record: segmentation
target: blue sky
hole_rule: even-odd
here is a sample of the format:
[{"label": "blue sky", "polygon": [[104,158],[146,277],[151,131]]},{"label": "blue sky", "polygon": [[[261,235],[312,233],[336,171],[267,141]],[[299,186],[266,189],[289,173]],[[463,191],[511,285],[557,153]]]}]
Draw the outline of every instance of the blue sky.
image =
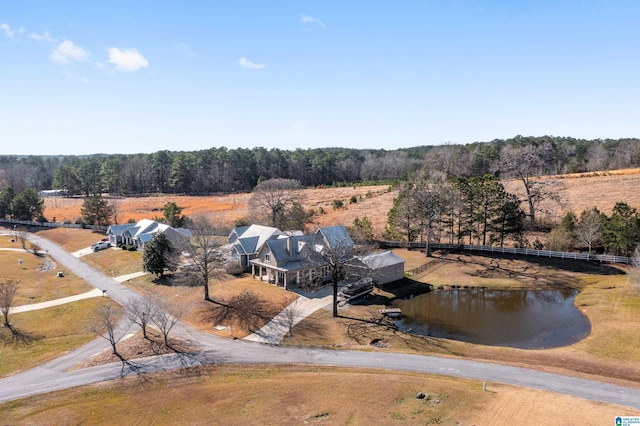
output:
[{"label": "blue sky", "polygon": [[640,33],[637,29],[639,1],[266,1],[53,1],[3,0],[0,6],[0,154],[68,154],[153,152],[163,149],[178,151],[218,147],[315,148],[320,147],[393,148],[446,143],[465,143],[524,135],[549,135],[594,138],[640,137]]}]

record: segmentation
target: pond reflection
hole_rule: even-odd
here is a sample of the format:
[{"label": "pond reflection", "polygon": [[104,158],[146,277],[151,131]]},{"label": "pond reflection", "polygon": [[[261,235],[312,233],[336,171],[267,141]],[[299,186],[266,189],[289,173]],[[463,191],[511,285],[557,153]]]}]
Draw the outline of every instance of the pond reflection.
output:
[{"label": "pond reflection", "polygon": [[575,306],[573,302],[578,291],[573,289],[535,290],[502,290],[478,288],[433,291],[410,299],[396,301],[394,306],[402,309],[403,318],[395,322],[400,330],[417,334],[496,346],[504,346],[527,349],[537,349],[559,347],[569,345],[584,339],[590,332],[590,322]]}]

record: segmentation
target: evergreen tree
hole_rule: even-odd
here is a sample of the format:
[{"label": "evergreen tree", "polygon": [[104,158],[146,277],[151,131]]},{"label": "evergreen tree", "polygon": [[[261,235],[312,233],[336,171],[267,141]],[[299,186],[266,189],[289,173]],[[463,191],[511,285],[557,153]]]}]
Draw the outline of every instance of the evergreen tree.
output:
[{"label": "evergreen tree", "polygon": [[29,221],[34,220],[43,220],[44,201],[34,189],[27,188],[12,199],[10,205],[12,217],[19,220],[25,220]]},{"label": "evergreen tree", "polygon": [[0,193],[0,218],[4,218],[12,216],[11,202],[15,198],[16,194],[15,190],[11,186],[3,189]]},{"label": "evergreen tree", "polygon": [[81,208],[81,213],[84,223],[91,225],[109,225],[112,215],[112,211],[106,199],[99,195],[86,197]]},{"label": "evergreen tree", "polygon": [[172,227],[177,228],[183,227],[186,219],[186,217],[181,215],[183,209],[174,202],[167,202],[163,208],[163,213],[164,221]]},{"label": "evergreen tree", "polygon": [[400,189],[398,196],[394,198],[392,207],[387,216],[387,223],[384,234],[384,238],[388,240],[399,241],[406,241],[410,242],[415,241],[417,234],[417,230],[414,224],[415,214],[414,207],[412,201],[411,193],[413,186],[408,184]]},{"label": "evergreen tree", "polygon": [[614,207],[610,217],[603,216],[604,229],[603,240],[606,250],[613,254],[623,256],[630,256],[640,240],[640,217],[636,209],[623,202],[617,202]]},{"label": "evergreen tree", "polygon": [[155,274],[161,277],[166,270],[171,271],[175,271],[177,267],[176,257],[177,253],[173,246],[164,233],[157,233],[144,245],[143,260],[143,271]]}]

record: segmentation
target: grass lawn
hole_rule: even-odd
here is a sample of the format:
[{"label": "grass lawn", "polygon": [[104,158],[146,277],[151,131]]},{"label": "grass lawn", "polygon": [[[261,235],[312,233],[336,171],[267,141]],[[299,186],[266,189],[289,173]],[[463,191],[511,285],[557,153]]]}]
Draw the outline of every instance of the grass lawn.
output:
[{"label": "grass lawn", "polygon": [[[382,370],[372,370],[302,366],[285,366],[219,365],[193,370],[188,374],[174,372],[153,374],[142,379],[132,378],[76,388],[18,400],[0,405],[0,417],[12,424],[174,424],[178,421],[183,424],[248,425],[281,424],[400,425],[411,424],[541,424],[550,425],[583,424],[611,424],[616,415],[639,415],[640,411],[527,389],[489,383],[487,392],[482,392],[482,384],[477,381],[411,373],[393,373]],[[418,391],[426,394],[424,399],[415,398]]]},{"label": "grass lawn", "polygon": [[86,229],[64,228],[48,228],[43,230],[38,231],[37,234],[54,242],[70,252],[74,252],[90,246],[106,236],[104,232],[100,231],[98,232]]},{"label": "grass lawn", "polygon": [[[218,304],[204,301],[204,292],[203,287],[192,287],[180,285],[171,285],[171,277],[166,277],[159,281],[152,275],[147,275],[124,282],[124,284],[139,292],[149,292],[160,295],[164,298],[183,305],[189,310],[183,319],[191,325],[201,330],[227,337],[242,338],[250,334],[236,317],[225,319],[221,325],[223,307]],[[282,289],[253,279],[248,276],[240,278],[229,277],[219,282],[210,284],[210,298],[217,302],[224,303],[231,297],[245,290],[255,292],[265,304],[265,315],[257,321],[252,330],[254,331],[258,329],[276,315],[298,296],[293,293]],[[227,330],[217,331],[212,328],[217,325],[231,326],[231,336]]]},{"label": "grass lawn", "polygon": [[142,252],[138,251],[129,251],[116,248],[111,248],[88,254],[80,258],[83,261],[106,274],[106,275],[114,277],[142,271],[143,267],[142,262]]},{"label": "grass lawn", "polygon": [[[93,288],[76,275],[67,271],[58,265],[48,256],[37,256],[31,253],[23,253],[11,251],[0,251],[0,265],[3,265],[0,278],[5,279],[14,279],[19,281],[19,289],[13,301],[14,306],[41,302],[83,293]],[[65,273],[63,278],[57,277],[57,273],[61,271]],[[18,261],[22,259],[22,265]]]},{"label": "grass lawn", "polygon": [[45,309],[10,315],[10,321],[14,328],[23,334],[17,340],[7,327],[0,327],[0,377],[4,377],[36,366],[60,356],[95,338],[95,334],[87,327],[88,321],[95,313],[98,307],[106,303],[116,303],[107,298],[94,298]]}]

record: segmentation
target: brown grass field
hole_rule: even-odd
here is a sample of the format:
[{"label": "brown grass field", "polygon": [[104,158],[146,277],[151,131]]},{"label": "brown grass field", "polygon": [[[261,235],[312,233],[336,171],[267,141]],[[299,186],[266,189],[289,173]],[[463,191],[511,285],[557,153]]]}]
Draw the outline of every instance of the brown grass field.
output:
[{"label": "brown grass field", "polygon": [[[203,301],[203,287],[174,286],[168,285],[169,279],[162,280],[163,285],[155,284],[156,276],[146,275],[126,282],[124,284],[139,292],[150,292],[158,294],[167,299],[188,307],[188,311],[183,319],[194,327],[212,334],[233,338],[243,338],[264,325],[297,297],[294,293],[285,291],[277,287],[256,281],[250,277],[238,278],[229,277],[223,281],[210,284],[210,295],[213,300],[223,302],[229,299],[232,295],[237,294],[244,290],[249,290],[259,294],[266,305],[265,317],[258,321],[250,332],[237,318],[225,319],[220,318],[224,309],[219,305]],[[218,331],[213,328],[217,325],[231,326],[231,334],[226,330]]]},{"label": "brown grass field", "polygon": [[[1,417],[15,425],[30,424],[48,425],[71,424],[199,424],[228,425],[233,424],[254,425],[277,424],[368,425],[423,425],[427,424],[468,425],[542,424],[563,426],[568,424],[609,425],[617,415],[640,415],[639,410],[587,401],[575,398],[505,385],[489,383],[486,392],[482,392],[482,384],[476,381],[410,373],[355,369],[327,368],[304,366],[232,366],[220,365],[193,370],[188,374],[160,373],[141,379],[128,379],[77,388],[24,399],[0,406]],[[415,399],[417,392],[423,392],[427,398]]]},{"label": "brown grass field", "polygon": [[[551,212],[550,220],[559,220],[569,211],[579,214],[583,210],[596,206],[603,212],[609,214],[615,203],[623,200],[633,207],[640,208],[640,168],[607,172],[550,176],[539,178],[549,184],[560,197],[560,203],[550,202],[544,207]],[[389,190],[387,185],[381,186],[364,186],[337,188],[313,188],[304,190],[305,201],[303,203],[305,209],[313,209],[316,213],[308,227],[312,230],[318,226],[341,224],[350,227],[356,217],[360,218],[367,216],[372,222],[375,234],[381,236],[386,224],[387,214],[397,193]],[[192,196],[166,195],[145,197],[110,199],[110,203],[117,205],[119,223],[146,218],[161,217],[163,205],[171,200],[184,208],[183,215],[194,216],[201,214],[216,214],[227,226],[231,226],[236,219],[249,216],[247,204],[251,194],[230,194],[198,197]],[[82,198],[46,198],[45,203],[45,216],[51,220],[74,220],[80,217]],[[521,197],[525,194],[520,181],[504,181],[507,191],[514,193]],[[343,201],[345,207],[337,210],[332,209],[332,201],[337,199]],[[359,202],[350,203],[350,199],[354,194]],[[324,208],[325,214],[318,214],[320,207]]]}]

